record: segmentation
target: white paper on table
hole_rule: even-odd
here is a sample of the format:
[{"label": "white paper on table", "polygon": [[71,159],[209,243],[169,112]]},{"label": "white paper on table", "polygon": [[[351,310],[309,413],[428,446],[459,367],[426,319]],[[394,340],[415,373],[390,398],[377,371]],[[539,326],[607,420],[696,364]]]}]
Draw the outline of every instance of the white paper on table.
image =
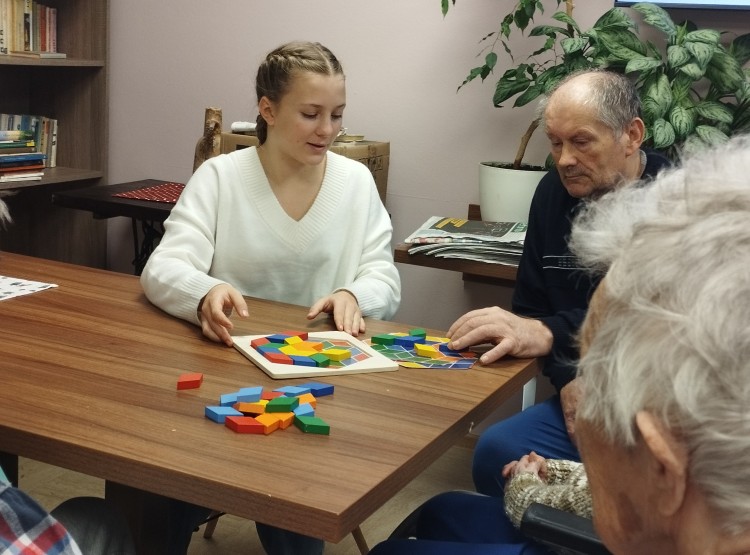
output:
[{"label": "white paper on table", "polygon": [[57,287],[57,284],[53,284],[33,281],[5,276],[0,276],[0,301],[11,298],[34,293],[51,288]]}]

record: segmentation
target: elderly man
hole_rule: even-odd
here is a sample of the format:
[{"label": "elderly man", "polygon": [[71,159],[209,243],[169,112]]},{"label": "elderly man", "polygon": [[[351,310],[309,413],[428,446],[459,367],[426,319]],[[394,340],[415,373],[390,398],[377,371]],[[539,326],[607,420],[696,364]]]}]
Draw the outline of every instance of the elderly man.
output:
[{"label": "elderly man", "polygon": [[[583,267],[606,276],[595,293],[580,333],[581,351],[577,380],[582,391],[576,426],[586,476],[563,484],[553,484],[549,471],[524,461],[510,484],[527,490],[523,502],[539,501],[576,512],[593,496],[593,520],[606,545],[615,554],[744,555],[750,552],[750,230],[750,137],[742,137],[685,163],[681,169],[661,174],[650,187],[624,187],[588,204],[574,224],[570,246]],[[432,498],[423,507],[416,523],[416,540],[387,540],[370,551],[374,555],[551,555],[547,549],[522,537],[504,521],[502,498],[452,491]],[[539,477],[515,484],[524,474]],[[560,468],[565,461],[545,461]]]},{"label": "elderly man", "polygon": [[582,331],[582,356],[578,379],[583,393],[577,416],[577,437],[592,492],[594,523],[608,548],[615,553],[750,554],[750,224],[750,138],[743,137],[686,162],[682,169],[661,176],[652,187],[622,191],[591,207],[574,229],[571,247],[585,264],[609,269],[594,298]]},{"label": "elderly man", "polygon": [[487,429],[480,437],[474,457],[473,476],[477,491],[494,496],[503,495],[502,466],[533,451],[546,458],[579,460],[579,456],[572,440],[573,422],[578,395],[573,379],[578,356],[575,339],[597,281],[583,273],[567,247],[571,221],[584,199],[595,198],[629,181],[653,176],[670,162],[659,154],[641,151],[644,129],[637,92],[627,78],[610,72],[588,71],[575,74],[562,82],[550,95],[543,109],[543,126],[548,137],[556,167],[541,180],[531,204],[528,230],[513,299],[513,313],[494,307],[469,312],[454,323],[448,332],[453,348],[459,349],[483,343],[494,343],[494,347],[482,356],[482,362],[488,363],[506,355],[525,357],[545,357],[543,372],[549,378],[559,394]]}]

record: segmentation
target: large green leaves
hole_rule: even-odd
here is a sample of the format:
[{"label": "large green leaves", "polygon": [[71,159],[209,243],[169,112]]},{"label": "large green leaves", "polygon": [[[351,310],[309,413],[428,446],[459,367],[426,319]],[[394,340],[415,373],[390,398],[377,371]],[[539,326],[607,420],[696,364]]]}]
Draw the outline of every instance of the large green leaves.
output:
[{"label": "large green leaves", "polygon": [[653,146],[657,149],[666,149],[674,144],[676,137],[675,131],[669,122],[661,118],[654,121],[652,128],[653,138]]},{"label": "large green leaves", "polygon": [[643,113],[647,120],[653,122],[664,117],[672,104],[673,100],[673,96],[668,77],[662,73],[654,78],[650,79],[645,83],[641,92],[641,98]]},{"label": "large green leaves", "polygon": [[675,105],[669,114],[669,121],[674,131],[676,138],[684,139],[688,136],[695,130],[696,122],[696,117],[695,110],[689,107],[679,105]]},{"label": "large green leaves", "polygon": [[616,28],[608,30],[599,30],[597,33],[597,39],[601,44],[611,55],[620,60],[627,61],[645,56],[647,52],[645,44],[639,40],[637,36],[630,31],[625,29]]},{"label": "large green leaves", "polygon": [[497,107],[501,107],[502,103],[514,96],[525,91],[530,86],[532,82],[527,75],[526,68],[529,66],[523,66],[507,70],[497,82],[495,93],[493,97],[493,105]]},{"label": "large green leaves", "polygon": [[677,32],[677,28],[668,13],[660,7],[654,4],[644,2],[635,4],[632,8],[643,16],[644,22],[660,30],[669,37],[673,36]]},{"label": "large green leaves", "polygon": [[706,76],[714,87],[721,93],[727,94],[735,92],[747,78],[744,74],[737,60],[725,51],[721,50],[717,50],[712,57],[706,69]]},{"label": "large green leaves", "polygon": [[[712,29],[700,29],[690,21],[676,25],[665,10],[649,2],[638,3],[634,7],[648,29],[642,33],[627,10],[613,8],[604,13],[590,29],[582,30],[573,16],[573,3],[569,0],[514,0],[512,9],[497,21],[495,30],[482,37],[484,62],[470,71],[462,86],[478,77],[483,81],[502,67],[503,71],[495,86],[492,103],[499,108],[514,100],[512,106],[524,106],[547,94],[565,77],[580,69],[592,67],[627,73],[635,84],[641,98],[647,143],[675,157],[682,151],[725,140],[731,133],[750,132],[750,70],[742,70],[750,60],[750,33],[737,37],[725,46],[721,42],[722,33]],[[525,60],[515,60],[508,39],[514,29],[528,33],[532,54]],[[546,8],[565,6],[565,11],[555,11],[551,22],[528,28],[535,17]],[[457,0],[441,0],[441,8],[444,16]],[[509,62],[503,67],[499,53]]]}]

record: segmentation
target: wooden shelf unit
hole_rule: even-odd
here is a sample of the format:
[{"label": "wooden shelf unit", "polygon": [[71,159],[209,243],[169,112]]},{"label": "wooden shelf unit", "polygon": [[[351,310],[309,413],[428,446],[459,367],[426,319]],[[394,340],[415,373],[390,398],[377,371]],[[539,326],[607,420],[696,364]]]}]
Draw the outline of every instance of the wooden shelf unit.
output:
[{"label": "wooden shelf unit", "polygon": [[56,191],[102,184],[107,175],[108,101],[107,59],[109,0],[46,0],[45,4],[58,9],[58,50],[67,54],[66,59],[37,59],[14,56],[0,56],[0,113],[41,115],[57,119],[59,123],[57,143],[57,167],[46,169],[44,178],[39,181],[0,184],[0,190],[13,191],[14,195],[4,198],[10,207],[13,224],[0,231],[0,249],[24,254],[104,268],[106,261],[106,222],[94,220],[85,214],[52,205],[50,196]]}]

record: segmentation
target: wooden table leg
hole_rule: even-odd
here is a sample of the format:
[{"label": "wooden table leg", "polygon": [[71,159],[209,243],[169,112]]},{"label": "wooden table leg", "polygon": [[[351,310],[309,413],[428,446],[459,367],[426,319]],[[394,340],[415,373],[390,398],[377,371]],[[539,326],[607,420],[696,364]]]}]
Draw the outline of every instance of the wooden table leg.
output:
[{"label": "wooden table leg", "polygon": [[19,474],[18,457],[17,455],[3,452],[0,452],[0,465],[11,484],[17,487],[18,485]]},{"label": "wooden table leg", "polygon": [[370,551],[363,533],[359,526],[353,530],[352,534],[357,545],[360,551],[361,555],[366,555]]}]

